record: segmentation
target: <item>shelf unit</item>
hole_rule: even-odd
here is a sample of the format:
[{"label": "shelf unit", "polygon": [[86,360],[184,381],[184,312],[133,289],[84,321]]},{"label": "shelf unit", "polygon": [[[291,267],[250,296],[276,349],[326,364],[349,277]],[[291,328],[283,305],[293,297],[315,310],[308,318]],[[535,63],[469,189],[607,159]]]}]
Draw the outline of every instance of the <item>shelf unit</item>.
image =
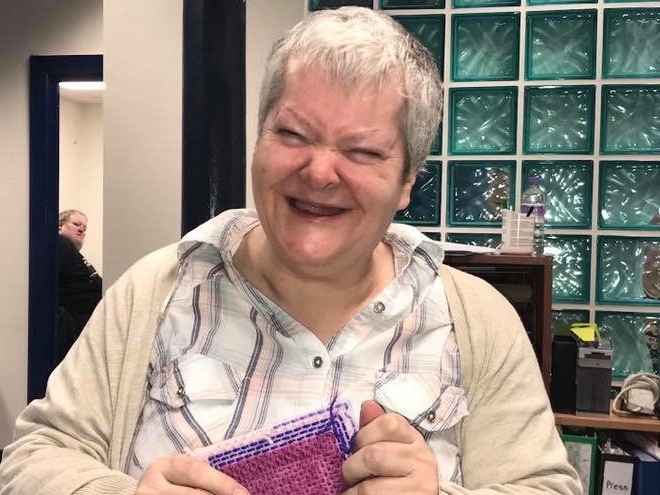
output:
[{"label": "shelf unit", "polygon": [[552,256],[515,255],[488,253],[471,253],[446,251],[444,263],[484,279],[501,292],[518,312],[537,356],[546,388],[549,392],[551,357],[551,309],[552,287]]},{"label": "shelf unit", "polygon": [[655,417],[633,416],[624,416],[615,414],[611,412],[608,414],[585,414],[555,413],[555,421],[556,425],[560,426],[581,427],[599,429],[620,430],[642,432],[648,432],[660,434],[660,419]]}]

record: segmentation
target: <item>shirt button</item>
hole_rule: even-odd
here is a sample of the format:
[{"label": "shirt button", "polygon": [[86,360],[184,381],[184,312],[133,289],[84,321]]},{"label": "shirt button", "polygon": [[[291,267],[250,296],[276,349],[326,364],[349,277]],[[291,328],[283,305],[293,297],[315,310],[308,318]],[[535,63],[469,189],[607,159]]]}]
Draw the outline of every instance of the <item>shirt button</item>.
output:
[{"label": "shirt button", "polygon": [[314,368],[321,368],[323,364],[323,358],[320,356],[315,356],[313,360],[313,364]]},{"label": "shirt button", "polygon": [[375,303],[373,309],[375,313],[382,313],[385,309],[385,304],[379,301]]},{"label": "shirt button", "polygon": [[436,415],[435,411],[429,411],[426,416],[427,420],[432,423],[436,420]]}]

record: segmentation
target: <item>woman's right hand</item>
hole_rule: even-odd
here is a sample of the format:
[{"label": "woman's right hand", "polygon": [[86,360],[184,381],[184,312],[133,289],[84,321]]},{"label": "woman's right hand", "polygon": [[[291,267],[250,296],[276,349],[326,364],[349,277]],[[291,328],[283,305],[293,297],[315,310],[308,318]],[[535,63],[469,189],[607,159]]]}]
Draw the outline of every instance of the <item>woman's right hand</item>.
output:
[{"label": "woman's right hand", "polygon": [[248,495],[248,491],[232,478],[215,469],[208,464],[185,454],[178,453],[156,459],[146,469],[139,480],[136,495],[200,495],[204,494],[215,495]]}]

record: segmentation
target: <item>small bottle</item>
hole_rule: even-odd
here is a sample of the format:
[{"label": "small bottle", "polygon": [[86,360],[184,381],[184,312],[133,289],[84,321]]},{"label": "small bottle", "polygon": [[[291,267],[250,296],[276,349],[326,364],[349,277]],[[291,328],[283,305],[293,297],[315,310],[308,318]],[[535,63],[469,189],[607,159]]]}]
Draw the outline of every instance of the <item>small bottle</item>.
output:
[{"label": "small bottle", "polygon": [[528,216],[533,215],[535,220],[533,255],[542,255],[544,251],[544,234],[545,212],[545,201],[544,194],[540,187],[541,182],[540,177],[534,175],[528,177],[527,186],[522,192],[521,199],[521,212]]}]

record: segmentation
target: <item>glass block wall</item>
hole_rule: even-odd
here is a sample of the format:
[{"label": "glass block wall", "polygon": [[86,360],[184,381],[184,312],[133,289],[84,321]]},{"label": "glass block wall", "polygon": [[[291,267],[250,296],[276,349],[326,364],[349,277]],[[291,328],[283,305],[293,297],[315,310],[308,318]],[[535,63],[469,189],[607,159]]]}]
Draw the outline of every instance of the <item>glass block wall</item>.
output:
[{"label": "glass block wall", "polygon": [[445,82],[443,120],[425,170],[418,178],[409,208],[398,213],[394,220],[411,224],[436,239],[497,247],[500,237],[502,201],[519,208],[521,191],[528,175],[540,175],[546,198],[546,252],[553,254],[553,329],[558,331],[574,321],[594,321],[614,345],[613,373],[617,379],[638,371],[660,371],[659,344],[660,328],[660,1],[572,0],[307,0],[308,11],[355,4],[386,11],[422,41],[434,55]]}]

